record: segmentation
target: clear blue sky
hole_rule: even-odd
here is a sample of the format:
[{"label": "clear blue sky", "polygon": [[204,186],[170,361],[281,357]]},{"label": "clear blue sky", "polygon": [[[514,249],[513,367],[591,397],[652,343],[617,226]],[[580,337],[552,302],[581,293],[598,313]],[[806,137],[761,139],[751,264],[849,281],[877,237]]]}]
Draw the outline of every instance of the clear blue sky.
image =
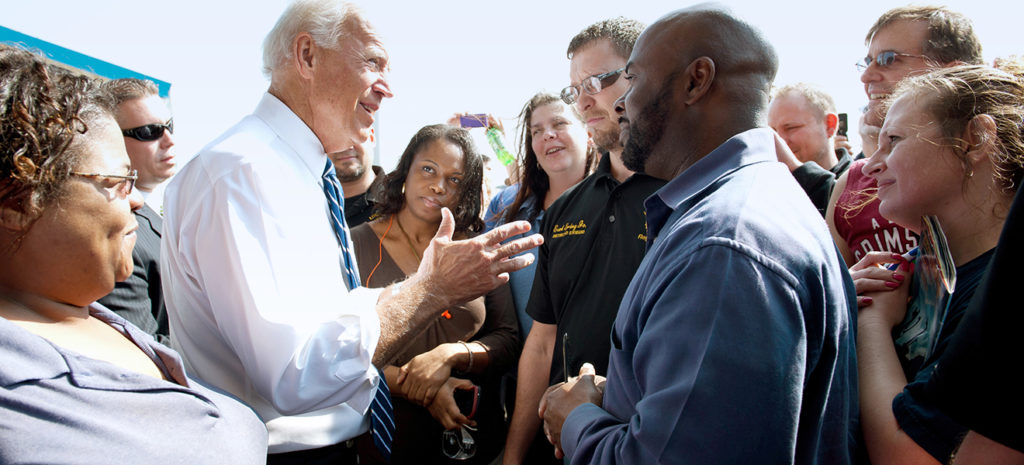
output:
[{"label": "clear blue sky", "polygon": [[[379,0],[359,3],[384,38],[392,63],[391,85],[397,97],[385,102],[379,113],[381,162],[389,170],[413,133],[424,124],[442,122],[455,111],[490,112],[503,119],[511,135],[521,103],[538,90],[558,91],[568,83],[568,63],[564,52],[570,38],[588,24],[621,14],[647,23],[686,3],[659,1],[550,1],[527,0],[496,2],[404,1]],[[19,31],[170,82],[179,158],[185,159],[252,110],[267,84],[261,72],[261,41],[287,4],[284,0],[231,1],[189,0],[149,3],[121,0],[71,1],[2,1],[0,24]],[[864,34],[883,11],[903,3],[873,0],[816,2],[742,1],[722,2],[766,33],[778,51],[782,63],[776,84],[810,81],[830,92],[854,125],[866,100],[853,63],[865,55]],[[945,4],[970,16],[982,41],[986,59],[1024,53],[1019,27],[1024,11],[1021,1],[956,0]]]}]

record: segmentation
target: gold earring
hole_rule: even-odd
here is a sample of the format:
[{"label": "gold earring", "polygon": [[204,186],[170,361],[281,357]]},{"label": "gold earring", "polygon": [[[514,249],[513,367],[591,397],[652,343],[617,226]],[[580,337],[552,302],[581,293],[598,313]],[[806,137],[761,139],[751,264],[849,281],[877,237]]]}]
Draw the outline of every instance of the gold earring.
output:
[{"label": "gold earring", "polygon": [[405,195],[406,187],[405,183],[403,183],[401,189],[401,194]]}]

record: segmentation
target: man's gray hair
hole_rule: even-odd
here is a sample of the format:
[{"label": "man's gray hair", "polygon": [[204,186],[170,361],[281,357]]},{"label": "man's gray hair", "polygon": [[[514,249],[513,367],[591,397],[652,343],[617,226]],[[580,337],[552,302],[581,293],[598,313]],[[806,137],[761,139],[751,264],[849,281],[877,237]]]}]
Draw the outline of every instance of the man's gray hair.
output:
[{"label": "man's gray hair", "polygon": [[805,83],[796,83],[780,87],[774,94],[773,99],[779,98],[785,95],[795,95],[803,97],[808,104],[815,112],[817,117],[822,118],[829,113],[836,113],[836,106],[832,97],[818,87]]},{"label": "man's gray hair", "polygon": [[361,13],[356,6],[341,0],[295,0],[283,13],[265,39],[263,45],[263,73],[269,79],[279,67],[293,58],[292,44],[296,36],[303,32],[308,32],[316,44],[321,47],[337,50],[342,34],[351,30],[353,20],[361,22]]}]

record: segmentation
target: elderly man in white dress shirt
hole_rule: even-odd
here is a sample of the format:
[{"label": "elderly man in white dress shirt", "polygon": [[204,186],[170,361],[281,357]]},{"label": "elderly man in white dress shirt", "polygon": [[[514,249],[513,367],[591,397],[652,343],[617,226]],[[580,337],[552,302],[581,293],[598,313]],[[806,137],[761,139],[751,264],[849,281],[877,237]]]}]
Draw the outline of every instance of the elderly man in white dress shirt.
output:
[{"label": "elderly man in white dress shirt", "polygon": [[300,0],[290,5],[264,42],[264,68],[272,83],[253,113],[201,150],[166,189],[162,269],[174,344],[183,356],[190,373],[229,392],[251,405],[266,423],[270,434],[269,463],[312,463],[354,460],[343,444],[368,429],[367,411],[380,381],[377,368],[449,305],[472,299],[508,280],[507,272],[526,266],[533,258],[506,258],[540,243],[539,235],[501,246],[501,240],[530,229],[525,221],[466,241],[452,241],[452,214],[446,210],[440,231],[424,255],[419,271],[406,281],[385,290],[347,289],[341,249],[331,222],[322,179],[329,153],[344,150],[366,139],[382,99],[392,96],[387,81],[388,55],[368,22],[350,5],[333,0]]}]

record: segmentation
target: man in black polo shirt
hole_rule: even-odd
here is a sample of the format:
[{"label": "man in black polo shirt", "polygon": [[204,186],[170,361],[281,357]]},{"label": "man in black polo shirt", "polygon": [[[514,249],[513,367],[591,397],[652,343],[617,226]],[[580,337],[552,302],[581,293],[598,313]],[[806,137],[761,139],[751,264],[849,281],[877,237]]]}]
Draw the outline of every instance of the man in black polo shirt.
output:
[{"label": "man in black polo shirt", "polygon": [[347,225],[351,228],[373,219],[374,203],[367,198],[367,191],[377,176],[385,174],[382,168],[371,164],[371,158],[370,154],[374,145],[375,136],[371,129],[371,134],[368,141],[344,151],[329,154],[342,187],[344,199],[344,212]]},{"label": "man in black polo shirt", "polygon": [[565,380],[566,373],[577,373],[584,362],[592,363],[601,376],[607,371],[611,327],[621,299],[644,254],[646,237],[646,218],[642,202],[665,182],[627,170],[621,160],[620,128],[613,104],[629,87],[621,72],[643,27],[641,23],[620,17],[595,23],[573,38],[568,49],[571,85],[562,91],[562,99],[575,106],[603,154],[596,172],[566,192],[546,211],[542,231],[546,243],[540,248],[536,275],[527,311],[534,320],[520,359],[515,408],[503,460],[504,464],[537,463],[562,463],[554,458],[554,450],[539,431],[538,404],[547,386]]}]

